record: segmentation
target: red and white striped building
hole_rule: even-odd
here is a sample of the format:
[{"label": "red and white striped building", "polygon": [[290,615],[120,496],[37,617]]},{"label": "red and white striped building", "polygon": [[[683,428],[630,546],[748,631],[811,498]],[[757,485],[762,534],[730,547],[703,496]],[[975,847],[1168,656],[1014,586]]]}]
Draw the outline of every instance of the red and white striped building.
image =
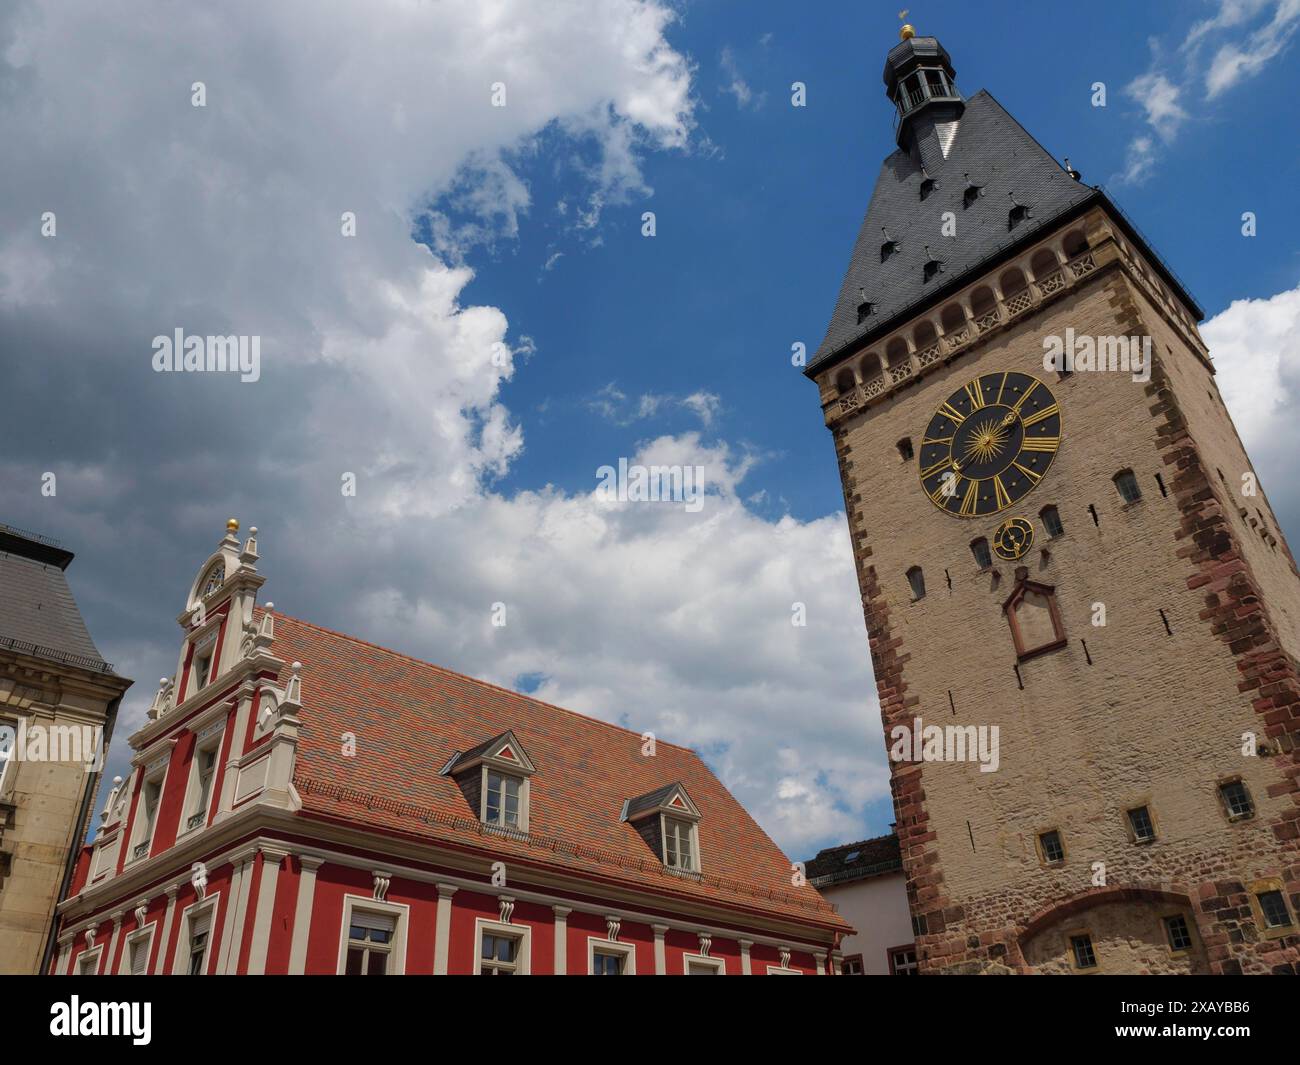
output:
[{"label": "red and white striped building", "polygon": [[56,973],[673,974],[812,974],[837,972],[839,940],[853,930],[812,887],[691,750],[549,705],[258,606],[256,529],[241,547],[233,520],[217,550],[200,569],[178,620],[184,633],[175,678],[162,681],[145,726],[130,738],[133,770],[107,797],[96,840],[82,853],[69,896],[58,907]]}]

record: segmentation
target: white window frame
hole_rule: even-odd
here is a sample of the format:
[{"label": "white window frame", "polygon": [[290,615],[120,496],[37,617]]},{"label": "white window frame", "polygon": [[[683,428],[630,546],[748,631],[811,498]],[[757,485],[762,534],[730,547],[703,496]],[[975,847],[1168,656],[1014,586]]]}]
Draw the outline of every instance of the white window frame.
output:
[{"label": "white window frame", "polygon": [[[193,650],[191,655],[188,681],[185,699],[189,699],[208,687],[217,666],[216,647],[219,626],[214,624],[210,626],[210,631],[195,637],[193,641]],[[202,684],[198,683],[195,667],[203,655],[210,655],[207,672]],[[215,623],[220,618],[213,618]]]},{"label": "white window frame", "polygon": [[148,975],[150,959],[157,922],[155,921],[129,934],[126,938],[122,959],[124,967],[119,966],[119,974],[126,975],[132,975],[132,953],[135,946],[142,943],[145,954],[145,975]]},{"label": "white window frame", "polygon": [[182,912],[175,953],[172,960],[172,975],[188,975],[189,963],[191,956],[190,944],[194,919],[202,911],[208,911],[209,927],[204,953],[201,975],[208,975],[217,929],[221,893],[218,892],[186,907]]},{"label": "white window frame", "polygon": [[[701,874],[701,859],[698,834],[698,822],[687,817],[661,812],[660,816],[661,820],[661,860],[666,868],[688,875]],[[692,864],[689,869],[684,869],[679,865],[673,866],[668,864],[668,838],[669,828],[672,821],[685,826],[689,829],[689,842]]]},{"label": "white window frame", "polygon": [[[80,976],[101,975],[100,971],[103,959],[104,949],[102,944],[84,951],[78,955],[75,966],[74,974]],[[86,961],[91,959],[95,962],[93,972],[83,972]]]},{"label": "white window frame", "polygon": [[769,965],[765,966],[767,975],[796,976],[806,975],[801,970],[790,968],[786,968],[779,965]]},{"label": "white window frame", "polygon": [[588,962],[587,975],[595,975],[595,954],[599,951],[603,953],[619,955],[623,958],[623,965],[621,975],[636,975],[635,964],[636,954],[635,943],[622,943],[593,936],[588,938]]},{"label": "white window frame", "polygon": [[394,934],[388,956],[389,960],[385,975],[404,975],[406,970],[407,934],[409,923],[409,905],[380,901],[368,896],[351,894],[344,896],[336,973],[342,976],[345,972],[352,915],[355,910],[366,911],[395,918]]},{"label": "white window frame", "polygon": [[[499,765],[485,761],[481,768],[480,806],[479,817],[480,822],[498,829],[523,832],[528,832],[528,814],[530,791],[528,774],[520,772],[515,768],[505,769]],[[490,773],[495,773],[503,779],[509,778],[519,781],[519,801],[518,824],[512,827],[503,822],[488,821],[487,814],[489,778]],[[504,787],[503,785],[502,816],[504,819]]]},{"label": "white window frame", "polygon": [[715,971],[715,975],[726,975],[726,968],[725,959],[697,954],[686,953],[683,957],[683,974],[690,975],[691,965],[712,967]]},{"label": "white window frame", "polygon": [[[158,817],[166,787],[166,783],[170,767],[170,757],[162,768],[151,771],[143,769],[138,802],[134,813],[130,843],[126,858],[126,864],[147,860],[152,850],[152,843],[156,833]],[[144,819],[148,790],[152,783],[158,784],[158,804],[146,836],[144,829]],[[135,851],[142,843],[148,843],[148,847],[144,855],[139,858],[135,858]]]},{"label": "white window frame", "polygon": [[482,938],[484,933],[502,936],[510,936],[520,940],[516,958],[515,975],[531,975],[531,926],[519,924],[507,924],[482,918],[476,918],[475,925],[473,975],[482,975]]},{"label": "white window frame", "polygon": [[[224,740],[225,724],[224,719],[214,732],[196,740],[190,761],[190,768],[177,839],[190,833],[202,830],[208,823],[209,814],[215,793],[214,788],[218,774],[221,752]],[[202,811],[194,809],[199,794],[199,769],[201,753],[211,750],[213,757],[212,781]],[[202,823],[191,828],[188,824],[190,818],[200,812],[205,816]]]}]

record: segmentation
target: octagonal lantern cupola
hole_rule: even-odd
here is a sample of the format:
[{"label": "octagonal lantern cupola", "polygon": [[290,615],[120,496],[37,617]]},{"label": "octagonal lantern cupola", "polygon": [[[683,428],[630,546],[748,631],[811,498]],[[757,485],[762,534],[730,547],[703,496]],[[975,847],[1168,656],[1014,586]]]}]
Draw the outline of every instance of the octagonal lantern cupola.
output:
[{"label": "octagonal lantern cupola", "polygon": [[928,134],[934,134],[944,158],[958,122],[966,106],[955,84],[955,73],[948,53],[935,37],[916,37],[911,26],[903,26],[902,39],[888,54],[883,75],[887,93],[896,110],[896,131],[899,147],[917,153]]}]

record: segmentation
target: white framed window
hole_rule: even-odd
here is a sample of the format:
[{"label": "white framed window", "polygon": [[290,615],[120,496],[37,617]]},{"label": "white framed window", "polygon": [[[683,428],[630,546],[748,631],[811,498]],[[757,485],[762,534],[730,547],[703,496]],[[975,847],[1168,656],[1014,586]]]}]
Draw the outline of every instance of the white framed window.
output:
[{"label": "white framed window", "polygon": [[166,765],[159,769],[147,774],[143,782],[133,828],[131,850],[127,857],[128,862],[147,858],[150,851],[157,820],[157,816],[166,777]]},{"label": "white framed window", "polygon": [[147,975],[149,960],[153,941],[154,925],[149,926],[137,931],[128,936],[126,944],[126,975]]},{"label": "white framed window", "polygon": [[344,975],[355,976],[387,975],[396,932],[397,918],[392,914],[370,912],[359,909],[353,909],[349,924]]},{"label": "white framed window", "polygon": [[725,960],[697,954],[685,954],[684,959],[684,974],[689,975],[726,975]]},{"label": "white framed window", "polygon": [[206,824],[224,731],[220,730],[214,735],[203,738],[197,744],[191,760],[190,777],[186,796],[184,820],[181,827],[181,834],[199,829]]},{"label": "white framed window", "polygon": [[172,969],[173,975],[205,975],[208,971],[213,949],[212,943],[221,895],[217,893],[189,906],[182,912]]},{"label": "white framed window", "polygon": [[528,926],[499,923],[480,918],[475,923],[476,948],[473,975],[528,975],[530,971],[531,943],[531,930]]},{"label": "white framed window", "polygon": [[526,786],[524,777],[504,773],[489,767],[484,768],[484,795],[482,820],[486,823],[514,829],[524,829],[523,804]]},{"label": "white framed window", "polygon": [[588,975],[635,975],[635,945],[631,943],[621,943],[595,937],[588,937]]},{"label": "white framed window", "polygon": [[801,970],[783,967],[779,965],[768,965],[766,969],[767,975],[796,976],[804,975]]},{"label": "white framed window", "polygon": [[211,678],[215,646],[215,633],[201,644],[197,644],[192,654],[188,692],[188,697],[200,692],[209,682]]},{"label": "white framed window", "polygon": [[383,902],[368,897],[345,895],[337,972],[342,975],[402,975],[405,971],[407,932],[409,921],[409,907],[403,904]]},{"label": "white framed window", "polygon": [[685,872],[697,872],[699,868],[696,825],[692,822],[663,815],[663,861],[667,867]]},{"label": "white framed window", "polygon": [[77,968],[77,975],[83,976],[98,975],[100,963],[104,948],[100,946],[85,951],[78,957]]}]

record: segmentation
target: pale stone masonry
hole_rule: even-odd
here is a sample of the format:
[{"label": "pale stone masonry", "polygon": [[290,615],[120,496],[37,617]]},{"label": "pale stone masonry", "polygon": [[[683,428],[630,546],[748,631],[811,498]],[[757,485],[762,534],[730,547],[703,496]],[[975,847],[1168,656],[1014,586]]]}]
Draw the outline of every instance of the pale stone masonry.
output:
[{"label": "pale stone masonry", "polygon": [[79,852],[100,773],[87,763],[88,746],[107,741],[121,696],[131,684],[103,661],[87,633],[63,574],[73,555],[47,539],[0,525],[0,729],[4,729],[0,762],[0,975],[39,973],[50,935],[55,907],[73,855]]}]

